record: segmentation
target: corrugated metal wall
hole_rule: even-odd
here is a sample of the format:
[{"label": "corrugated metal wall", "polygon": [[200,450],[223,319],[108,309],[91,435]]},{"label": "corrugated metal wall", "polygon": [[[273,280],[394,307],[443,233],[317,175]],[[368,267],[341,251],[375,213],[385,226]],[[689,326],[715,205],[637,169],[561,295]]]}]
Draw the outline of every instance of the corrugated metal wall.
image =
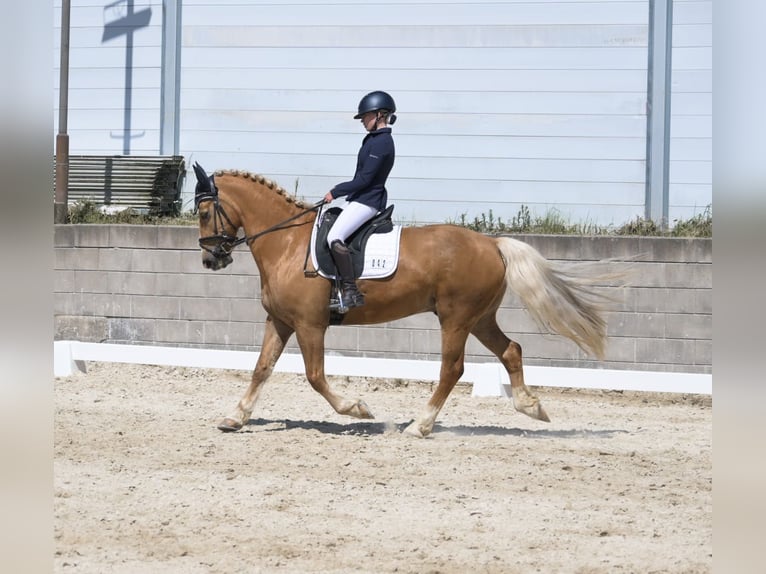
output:
[{"label": "corrugated metal wall", "polygon": [[689,217],[694,214],[702,212],[706,206],[712,204],[712,60],[712,0],[674,0],[673,12],[672,91],[669,190],[669,218],[671,223],[676,219]]},{"label": "corrugated metal wall", "polygon": [[[162,2],[143,0],[110,2],[94,0],[71,0],[68,123],[71,154],[155,154],[159,153],[162,19]],[[61,0],[54,0],[55,48],[55,84],[54,106],[58,113],[61,6]]]},{"label": "corrugated metal wall", "polygon": [[[541,215],[553,207],[572,221],[620,224],[644,213],[645,184],[648,0],[552,0],[488,2],[301,1],[295,2],[183,0],[180,153],[210,169],[237,168],[263,173],[312,201],[353,174],[357,149],[364,134],[360,123],[351,118],[361,95],[376,88],[391,91],[400,109],[394,131],[398,158],[388,184],[399,222],[438,222],[489,213],[507,220],[517,214],[522,203]],[[109,4],[72,0],[69,144],[73,153],[146,153],[159,151],[162,2],[138,1]],[[710,1],[675,1],[673,139],[671,151],[671,217],[687,217],[711,202]],[[135,22],[150,9],[149,24],[104,41],[105,25],[130,16]],[[133,73],[126,75],[127,38],[132,38]],[[130,115],[124,115],[127,77],[132,82]]]}]

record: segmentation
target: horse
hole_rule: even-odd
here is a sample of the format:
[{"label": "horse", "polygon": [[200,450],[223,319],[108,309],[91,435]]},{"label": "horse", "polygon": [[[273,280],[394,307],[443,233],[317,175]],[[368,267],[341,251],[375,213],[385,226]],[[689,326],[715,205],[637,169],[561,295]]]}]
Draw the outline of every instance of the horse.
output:
[{"label": "horse", "polygon": [[[547,260],[534,247],[511,237],[486,235],[451,223],[402,227],[397,270],[388,278],[357,281],[366,303],[343,314],[342,325],[359,325],[389,322],[419,313],[435,313],[441,330],[441,362],[438,384],[422,412],[402,432],[421,438],[431,434],[437,417],[464,370],[464,355],[468,334],[472,334],[501,361],[510,379],[513,408],[535,420],[551,421],[540,401],[524,383],[521,345],[507,337],[497,324],[496,313],[508,289],[515,293],[540,327],[574,341],[585,353],[603,359],[607,335],[604,315],[609,298],[595,289],[608,277],[586,269],[565,269]],[[261,349],[249,385],[233,413],[222,420],[217,428],[225,432],[239,431],[250,419],[260,391],[291,336],[295,333],[310,385],[340,414],[361,419],[375,418],[362,399],[350,399],[333,391],[326,378],[324,368],[325,335],[332,318],[328,305],[333,283],[326,278],[305,273],[307,249],[321,203],[309,205],[264,176],[240,170],[217,170],[211,177],[196,163],[195,209],[199,219],[199,239],[203,267],[217,271],[232,263],[232,248],[242,244],[248,245],[260,273],[263,306],[267,314]]]}]

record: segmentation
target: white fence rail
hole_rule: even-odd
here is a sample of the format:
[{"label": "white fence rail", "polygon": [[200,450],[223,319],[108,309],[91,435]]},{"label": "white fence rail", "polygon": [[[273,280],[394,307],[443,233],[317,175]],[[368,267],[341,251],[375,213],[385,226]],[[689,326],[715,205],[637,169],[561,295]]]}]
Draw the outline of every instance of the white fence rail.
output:
[{"label": "white fence rail", "polygon": [[[54,346],[54,376],[68,376],[85,369],[85,361],[109,362],[242,370],[253,370],[258,357],[256,352],[95,343],[72,341],[55,341]],[[525,366],[525,383],[531,386],[537,386],[701,394],[712,395],[712,374],[703,374],[530,366]],[[325,358],[325,370],[328,375],[379,377],[383,372],[387,378],[433,381],[438,381],[440,362],[434,361],[404,360],[334,356]],[[510,386],[507,374],[498,362],[467,363],[461,381],[473,384],[472,396],[510,396]],[[302,356],[294,354],[283,354],[276,365],[275,372],[304,373]]]}]

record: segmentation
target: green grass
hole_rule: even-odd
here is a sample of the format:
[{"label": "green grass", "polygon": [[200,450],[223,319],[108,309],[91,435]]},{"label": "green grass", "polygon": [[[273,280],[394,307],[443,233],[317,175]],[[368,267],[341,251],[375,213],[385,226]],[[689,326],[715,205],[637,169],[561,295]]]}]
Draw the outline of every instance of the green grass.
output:
[{"label": "green grass", "polygon": [[588,222],[582,223],[570,223],[557,210],[550,210],[543,216],[532,216],[528,208],[523,204],[518,213],[508,221],[495,217],[491,209],[487,215],[483,213],[471,221],[463,214],[457,221],[451,220],[447,222],[487,234],[512,234],[517,233],[536,234],[572,235],[662,236],[667,237],[712,237],[712,206],[708,205],[703,212],[687,220],[674,220],[672,225],[665,229],[653,221],[638,217],[631,221],[619,226],[603,226]]},{"label": "green grass", "polygon": [[[522,205],[517,214],[508,221],[495,217],[492,210],[469,221],[464,213],[458,220],[450,220],[446,222],[488,234],[512,234],[516,233],[535,234],[576,235],[656,236],[673,237],[712,237],[712,206],[708,205],[703,212],[686,220],[676,220],[665,230],[653,221],[638,217],[631,221],[619,226],[601,226],[590,222],[580,223],[569,222],[556,210],[550,210],[543,216],[533,216],[526,205]],[[113,214],[103,214],[95,203],[85,201],[70,206],[68,213],[68,222],[75,224],[131,224],[154,225],[176,225],[197,226],[197,216],[188,211],[180,216],[166,217],[148,215],[129,209]]]}]

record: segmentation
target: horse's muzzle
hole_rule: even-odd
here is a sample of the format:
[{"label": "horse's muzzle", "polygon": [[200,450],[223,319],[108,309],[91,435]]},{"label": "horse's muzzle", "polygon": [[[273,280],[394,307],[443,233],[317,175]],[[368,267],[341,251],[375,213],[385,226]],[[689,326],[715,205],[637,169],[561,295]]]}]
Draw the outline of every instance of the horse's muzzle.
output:
[{"label": "horse's muzzle", "polygon": [[213,270],[219,270],[224,268],[233,262],[233,259],[230,254],[224,253],[216,254],[204,251],[202,255],[202,263],[205,268]]}]

